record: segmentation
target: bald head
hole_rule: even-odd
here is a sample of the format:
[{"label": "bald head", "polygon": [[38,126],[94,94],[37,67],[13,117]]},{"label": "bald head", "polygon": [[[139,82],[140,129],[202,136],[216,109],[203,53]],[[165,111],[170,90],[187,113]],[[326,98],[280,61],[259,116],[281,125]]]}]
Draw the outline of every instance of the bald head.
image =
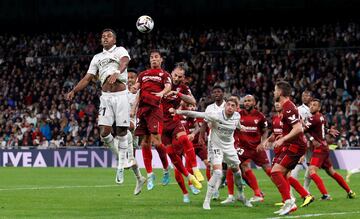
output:
[{"label": "bald head", "polygon": [[256,104],[255,97],[252,95],[246,95],[244,98],[244,107],[247,111],[251,111],[253,108],[254,110],[254,108]]}]

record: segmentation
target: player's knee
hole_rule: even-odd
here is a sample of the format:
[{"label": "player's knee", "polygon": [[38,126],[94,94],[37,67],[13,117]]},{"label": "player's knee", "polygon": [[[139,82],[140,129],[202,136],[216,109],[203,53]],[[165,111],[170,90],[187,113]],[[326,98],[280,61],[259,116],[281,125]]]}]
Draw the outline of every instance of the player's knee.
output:
[{"label": "player's knee", "polygon": [[218,176],[220,179],[222,177],[222,173],[223,174],[221,169],[214,169],[213,174]]},{"label": "player's knee", "polygon": [[116,135],[119,136],[123,136],[127,135],[127,132],[128,128],[126,127],[116,127]]},{"label": "player's knee", "polygon": [[246,171],[250,169],[248,163],[244,162],[245,163],[241,163],[240,165],[243,171]]},{"label": "player's knee", "polygon": [[314,166],[309,166],[309,174],[311,175],[316,173],[316,167]]},{"label": "player's knee", "polygon": [[100,129],[100,133],[101,137],[105,137],[109,135],[110,133],[111,135],[111,132],[112,128],[107,126],[101,126]]},{"label": "player's knee", "polygon": [[152,143],[155,147],[160,145],[161,143],[161,139],[160,135],[151,135],[151,141]]},{"label": "player's knee", "polygon": [[331,167],[331,168],[326,169],[327,174],[331,176],[332,176],[337,172],[334,170],[335,169]]},{"label": "player's knee", "polygon": [[150,146],[147,141],[143,140],[143,142],[142,140],[140,144],[141,148],[150,148]]}]

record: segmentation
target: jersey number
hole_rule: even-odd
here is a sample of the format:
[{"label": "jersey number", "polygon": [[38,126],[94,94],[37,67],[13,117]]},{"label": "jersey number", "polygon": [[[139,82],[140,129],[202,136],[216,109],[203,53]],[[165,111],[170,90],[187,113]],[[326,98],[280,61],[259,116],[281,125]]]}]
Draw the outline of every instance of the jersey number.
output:
[{"label": "jersey number", "polygon": [[244,153],[244,149],[240,148],[235,149],[237,150],[237,154],[240,156]]},{"label": "jersey number", "polygon": [[105,116],[106,108],[107,107],[104,107],[99,110],[99,114],[101,114],[102,111],[102,116]]}]

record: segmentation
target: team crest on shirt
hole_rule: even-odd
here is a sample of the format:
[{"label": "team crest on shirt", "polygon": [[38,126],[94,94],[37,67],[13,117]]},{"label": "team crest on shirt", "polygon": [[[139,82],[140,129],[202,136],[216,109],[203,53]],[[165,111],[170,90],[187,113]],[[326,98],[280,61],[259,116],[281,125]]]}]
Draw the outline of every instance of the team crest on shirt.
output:
[{"label": "team crest on shirt", "polygon": [[258,123],[258,119],[255,119],[254,122],[256,125]]},{"label": "team crest on shirt", "polygon": [[294,113],[293,115],[288,117],[289,120],[293,122],[297,119]]},{"label": "team crest on shirt", "polygon": [[159,76],[163,76],[164,73],[160,72],[159,75]]}]

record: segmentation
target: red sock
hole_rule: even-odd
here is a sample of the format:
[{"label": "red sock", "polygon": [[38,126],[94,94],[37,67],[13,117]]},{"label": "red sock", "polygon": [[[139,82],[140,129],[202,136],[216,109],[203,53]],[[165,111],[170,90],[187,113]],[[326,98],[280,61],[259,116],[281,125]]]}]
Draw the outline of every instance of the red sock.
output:
[{"label": "red sock", "polygon": [[291,198],[290,195],[290,186],[288,182],[285,178],[283,174],[281,172],[277,171],[271,173],[271,178],[274,183],[278,189],[282,197],[283,201],[283,202]]},{"label": "red sock", "polygon": [[248,181],[248,177],[244,174],[246,173],[242,172],[242,177],[243,179],[250,188],[252,189],[252,188],[249,182]]},{"label": "red sock", "polygon": [[336,172],[335,172],[333,176],[332,174],[332,176],[343,189],[348,193],[351,191],[348,185],[345,181],[341,175]]},{"label": "red sock", "polygon": [[[190,174],[193,174],[193,171],[190,163],[188,157],[186,157],[185,160],[185,167]],[[191,183],[192,182],[188,181],[188,185],[191,185]]]},{"label": "red sock", "polygon": [[175,168],[174,170],[175,176],[175,178],[178,184],[181,189],[183,194],[188,194],[188,192],[186,188],[184,180],[180,172]]},{"label": "red sock", "polygon": [[234,178],[233,173],[231,169],[227,169],[226,177],[228,189],[228,194],[230,195],[234,195]]},{"label": "red sock", "polygon": [[328,193],[321,178],[315,173],[313,174],[312,175],[311,173],[310,178],[313,180],[317,186],[319,190],[323,195],[328,194]]},{"label": "red sock", "polygon": [[189,174],[189,173],[186,169],[183,164],[180,156],[176,154],[171,145],[167,147],[167,151],[168,155],[170,158],[173,164],[177,169],[177,170],[185,176],[188,176]]},{"label": "red sock", "polygon": [[290,176],[288,179],[290,185],[299,193],[302,198],[306,197],[308,194],[309,196],[309,194],[299,182],[298,180],[293,177]]},{"label": "red sock", "polygon": [[196,155],[195,152],[192,142],[188,139],[187,135],[183,135],[179,137],[178,142],[180,144],[183,146],[184,152],[190,163],[191,167],[197,167]]},{"label": "red sock", "polygon": [[209,166],[206,166],[206,176],[208,181],[209,181],[211,177],[211,173],[210,168]]},{"label": "red sock", "polygon": [[257,180],[252,170],[251,169],[247,169],[249,170],[245,171],[245,174],[247,178],[247,182],[248,182],[250,187],[253,189],[255,197],[256,196],[261,196],[261,192],[259,188]]},{"label": "red sock", "polygon": [[168,162],[167,158],[166,147],[165,148],[164,144],[159,144],[161,145],[155,146],[155,147],[159,155],[159,157],[162,163],[164,169],[168,169]]},{"label": "red sock", "polygon": [[147,146],[143,146],[142,148],[142,152],[144,163],[144,167],[145,165],[146,171],[147,173],[151,173],[152,171],[152,153],[151,148],[148,144]]}]

